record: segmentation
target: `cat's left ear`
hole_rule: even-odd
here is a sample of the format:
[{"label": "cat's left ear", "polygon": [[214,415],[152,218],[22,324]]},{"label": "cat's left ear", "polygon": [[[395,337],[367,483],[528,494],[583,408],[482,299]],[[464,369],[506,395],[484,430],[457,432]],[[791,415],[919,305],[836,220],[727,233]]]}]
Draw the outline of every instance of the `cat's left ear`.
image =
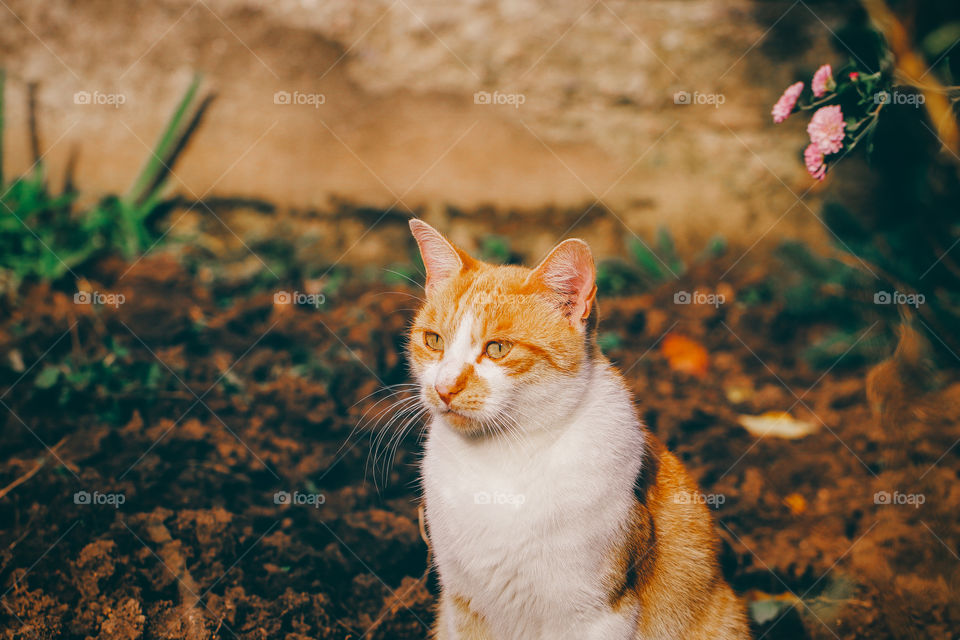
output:
[{"label": "cat's left ear", "polygon": [[595,282],[595,264],[588,244],[581,239],[568,239],[557,245],[550,253],[533,271],[528,278],[528,282],[538,281],[560,296],[562,311],[578,329],[582,329],[591,311],[597,290]]}]

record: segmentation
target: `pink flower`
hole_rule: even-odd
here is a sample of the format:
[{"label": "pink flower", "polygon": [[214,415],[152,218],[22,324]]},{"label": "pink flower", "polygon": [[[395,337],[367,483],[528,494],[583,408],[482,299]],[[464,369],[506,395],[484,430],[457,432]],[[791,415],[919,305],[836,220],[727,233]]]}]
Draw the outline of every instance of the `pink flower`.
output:
[{"label": "pink flower", "polygon": [[851,72],[849,75],[849,79],[854,82],[858,80],[860,74],[857,72]]},{"label": "pink flower", "polygon": [[811,84],[811,88],[815,97],[821,97],[828,91],[834,89],[836,85],[832,77],[832,69],[830,64],[820,66],[814,75]]},{"label": "pink flower", "polygon": [[841,149],[843,144],[845,124],[840,106],[835,104],[818,109],[814,114],[807,128],[811,142],[816,145],[823,154],[831,154],[836,153]]},{"label": "pink flower", "polygon": [[781,123],[790,115],[794,108],[804,87],[804,82],[797,82],[786,89],[781,97],[777,101],[772,110],[773,119],[775,123]]},{"label": "pink flower", "polygon": [[818,180],[823,181],[826,171],[826,166],[824,162],[824,154],[820,150],[816,144],[810,143],[804,151],[804,159],[807,170],[810,175]]}]

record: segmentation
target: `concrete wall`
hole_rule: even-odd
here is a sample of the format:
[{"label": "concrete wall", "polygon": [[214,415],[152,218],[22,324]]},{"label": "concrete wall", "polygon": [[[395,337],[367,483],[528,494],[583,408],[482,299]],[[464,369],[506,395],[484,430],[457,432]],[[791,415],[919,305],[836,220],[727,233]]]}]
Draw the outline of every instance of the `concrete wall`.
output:
[{"label": "concrete wall", "polygon": [[[468,212],[487,205],[495,211],[574,210],[600,200],[610,212],[600,216],[610,231],[623,231],[621,221],[638,233],[666,224],[694,244],[718,233],[747,246],[776,223],[771,235],[819,235],[819,222],[794,198],[812,186],[798,157],[805,136],[801,121],[773,127],[768,110],[784,86],[822,61],[842,62],[829,47],[831,11],[802,4],[740,0],[573,1],[519,0],[448,2],[424,0],[153,0],[9,0],[0,10],[0,54],[8,75],[5,171],[22,171],[30,162],[24,126],[24,85],[37,81],[42,142],[55,180],[73,146],[81,150],[76,181],[87,194],[123,190],[130,182],[195,70],[204,73],[206,89],[218,94],[206,122],[178,166],[176,190],[188,197],[233,196],[257,198],[299,209],[329,210],[332,198],[363,206],[413,208],[437,219],[448,204]],[[88,92],[94,101],[122,95],[123,104],[76,104],[75,93]],[[680,90],[722,104],[675,104]],[[506,104],[477,104],[476,92],[502,96]],[[276,92],[284,92],[308,104],[276,104]],[[579,215],[558,215],[555,235]],[[815,211],[816,191],[806,195]]]}]

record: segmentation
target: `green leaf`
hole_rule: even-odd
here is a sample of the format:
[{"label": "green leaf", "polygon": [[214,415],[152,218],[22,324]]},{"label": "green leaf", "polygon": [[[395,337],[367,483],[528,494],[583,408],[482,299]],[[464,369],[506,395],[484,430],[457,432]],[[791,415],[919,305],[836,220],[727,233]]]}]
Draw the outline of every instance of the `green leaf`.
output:
[{"label": "green leaf", "polygon": [[147,389],[154,390],[158,388],[163,376],[163,374],[158,363],[153,362],[148,369],[144,385]]},{"label": "green leaf", "polygon": [[620,335],[614,332],[603,332],[597,338],[597,343],[601,350],[605,353],[620,347],[622,343]]},{"label": "green leaf", "polygon": [[509,262],[511,255],[509,240],[501,236],[491,234],[486,236],[482,241],[481,250],[481,257],[485,260],[498,263],[505,263]]},{"label": "green leaf", "polygon": [[633,239],[631,242],[631,249],[634,259],[645,272],[657,280],[663,279],[664,275],[660,260],[648,246],[639,239]]},{"label": "green leaf", "polygon": [[943,52],[949,49],[960,40],[960,22],[950,22],[939,27],[928,34],[923,39],[921,45],[925,53],[932,58],[939,58]]},{"label": "green leaf", "polygon": [[3,137],[5,122],[4,118],[5,102],[5,88],[6,76],[5,69],[0,69],[0,188],[4,187],[3,164]]},{"label": "green leaf", "polygon": [[46,365],[41,371],[34,380],[34,385],[40,389],[48,389],[55,385],[59,378],[61,373],[57,367],[53,365]]},{"label": "green leaf", "polygon": [[170,119],[127,195],[125,199],[130,202],[137,202],[150,195],[147,191],[153,185],[157,184],[159,177],[168,173],[170,168],[166,164],[171,151],[178,146],[184,133],[184,126],[189,108],[193,102],[201,80],[200,76],[195,76]]},{"label": "green leaf", "polygon": [[684,270],[684,264],[677,254],[674,242],[672,236],[666,228],[661,227],[658,231],[658,245],[660,257],[669,266],[671,271],[678,274]]},{"label": "green leaf", "polygon": [[786,600],[774,599],[764,599],[755,601],[750,603],[749,608],[750,615],[758,625],[762,625],[775,619],[790,607],[792,603]]}]

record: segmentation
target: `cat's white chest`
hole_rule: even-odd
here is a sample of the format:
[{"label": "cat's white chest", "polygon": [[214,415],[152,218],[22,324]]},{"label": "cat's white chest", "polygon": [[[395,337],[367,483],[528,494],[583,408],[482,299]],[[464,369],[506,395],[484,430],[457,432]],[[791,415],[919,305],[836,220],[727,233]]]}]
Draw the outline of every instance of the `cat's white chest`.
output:
[{"label": "cat's white chest", "polygon": [[607,596],[611,554],[631,505],[628,488],[636,467],[607,455],[602,447],[591,446],[585,433],[571,432],[545,449],[519,454],[508,441],[484,447],[472,446],[443,425],[433,425],[423,464],[423,476],[431,538],[444,589],[470,601],[471,607],[492,622],[497,638],[568,638],[570,619],[602,606]]}]

